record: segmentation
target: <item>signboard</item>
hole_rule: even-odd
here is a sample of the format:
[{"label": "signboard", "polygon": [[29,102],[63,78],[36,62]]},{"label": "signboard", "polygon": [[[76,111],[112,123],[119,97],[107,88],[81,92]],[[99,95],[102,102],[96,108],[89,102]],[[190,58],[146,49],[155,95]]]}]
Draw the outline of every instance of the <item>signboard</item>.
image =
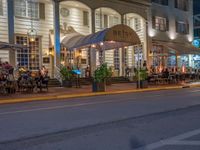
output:
[{"label": "signboard", "polygon": [[43,63],[45,64],[49,64],[50,62],[50,58],[48,57],[43,57]]},{"label": "signboard", "polygon": [[196,48],[200,48],[200,39],[196,39],[192,42],[193,46],[195,46]]},{"label": "signboard", "polygon": [[81,59],[81,64],[87,64],[87,60],[85,59]]},{"label": "signboard", "polygon": [[137,34],[133,29],[126,25],[117,25],[109,29],[107,33],[106,34],[105,40],[108,41],[122,42],[126,43],[130,43],[134,45],[142,44],[141,43],[141,42]]}]

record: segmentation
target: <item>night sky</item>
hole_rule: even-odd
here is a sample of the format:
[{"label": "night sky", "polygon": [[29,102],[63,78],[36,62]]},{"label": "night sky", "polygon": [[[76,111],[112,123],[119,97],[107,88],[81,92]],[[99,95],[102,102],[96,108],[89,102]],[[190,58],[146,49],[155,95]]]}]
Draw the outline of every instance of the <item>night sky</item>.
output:
[{"label": "night sky", "polygon": [[200,0],[193,0],[194,6],[194,14],[200,14]]}]

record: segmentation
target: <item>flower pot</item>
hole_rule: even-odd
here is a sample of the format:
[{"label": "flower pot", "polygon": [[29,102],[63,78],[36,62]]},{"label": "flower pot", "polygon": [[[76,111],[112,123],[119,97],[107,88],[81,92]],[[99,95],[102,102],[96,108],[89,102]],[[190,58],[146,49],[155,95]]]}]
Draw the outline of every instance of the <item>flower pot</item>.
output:
[{"label": "flower pot", "polygon": [[92,87],[92,91],[95,92],[105,92],[106,90],[106,84],[104,82],[100,83],[96,82],[93,82]]},{"label": "flower pot", "polygon": [[143,88],[148,88],[148,81],[146,80],[142,80],[140,81],[140,85],[139,87],[139,82],[137,80],[137,88],[140,88],[138,87]]},{"label": "flower pot", "polygon": [[62,86],[65,87],[71,88],[72,86],[72,81],[68,80],[64,80],[63,82],[62,80]]}]

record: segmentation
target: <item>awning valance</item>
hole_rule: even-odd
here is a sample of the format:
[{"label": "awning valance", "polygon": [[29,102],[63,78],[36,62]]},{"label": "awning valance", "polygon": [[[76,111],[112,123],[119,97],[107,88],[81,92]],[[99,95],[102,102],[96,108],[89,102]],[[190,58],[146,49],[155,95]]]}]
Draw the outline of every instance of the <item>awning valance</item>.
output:
[{"label": "awning valance", "polygon": [[156,44],[161,45],[169,49],[173,49],[178,55],[191,54],[200,54],[200,49],[193,46],[192,44],[188,43],[183,44],[179,43],[166,42],[158,41],[154,41],[153,44]]},{"label": "awning valance", "polygon": [[110,49],[119,48],[124,46],[137,45],[141,44],[141,42],[138,35],[137,34],[133,29],[126,25],[117,25],[110,28],[105,29],[101,31],[85,36],[80,35],[73,34],[75,35],[66,36],[61,42],[63,46],[71,50],[78,48],[88,47],[93,44],[96,44],[102,48],[100,49],[105,49],[103,50]]}]

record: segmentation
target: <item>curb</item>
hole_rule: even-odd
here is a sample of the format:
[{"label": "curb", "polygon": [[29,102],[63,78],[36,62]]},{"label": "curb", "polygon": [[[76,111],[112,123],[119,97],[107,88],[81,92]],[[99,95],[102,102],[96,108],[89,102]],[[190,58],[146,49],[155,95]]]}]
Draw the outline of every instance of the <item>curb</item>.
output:
[{"label": "curb", "polygon": [[198,85],[179,86],[170,87],[154,88],[140,89],[116,91],[105,92],[89,93],[78,94],[66,95],[60,95],[52,96],[40,97],[24,98],[8,99],[4,99],[0,100],[0,105],[7,104],[14,104],[18,103],[33,102],[42,101],[59,100],[65,100],[71,98],[91,97],[96,96],[110,95],[121,94],[131,93],[148,92],[153,91],[170,90],[186,88],[191,88],[200,87],[200,84],[196,84]]}]

